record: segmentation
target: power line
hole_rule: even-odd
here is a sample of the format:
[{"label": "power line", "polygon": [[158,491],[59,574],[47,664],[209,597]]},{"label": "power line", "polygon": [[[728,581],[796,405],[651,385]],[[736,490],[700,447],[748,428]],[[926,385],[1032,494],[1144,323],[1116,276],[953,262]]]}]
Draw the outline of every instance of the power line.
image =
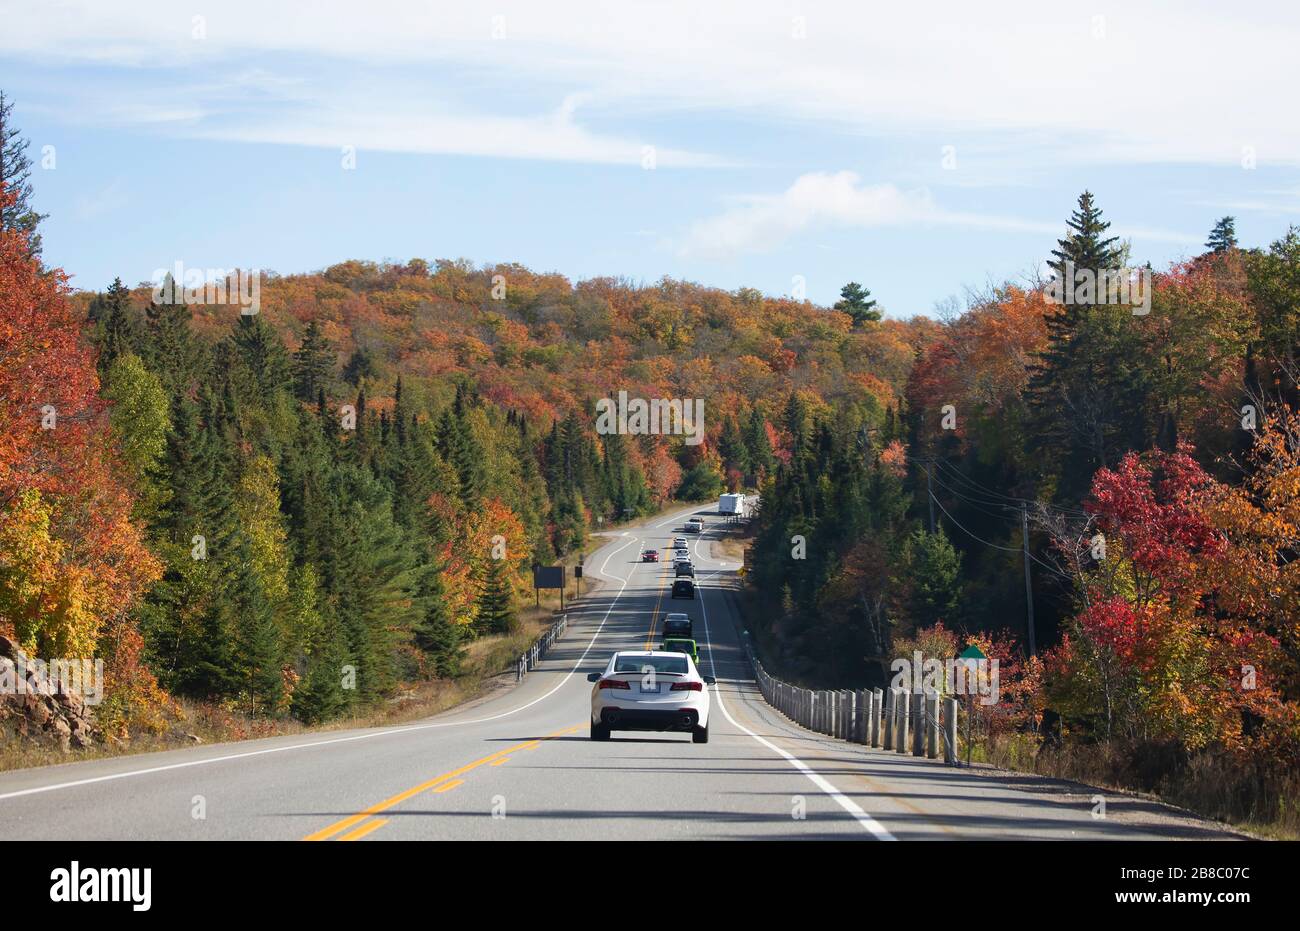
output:
[{"label": "power line", "polygon": [[1016,547],[1007,547],[999,545],[983,539],[965,527],[952,516],[943,505],[935,496],[931,495],[931,499],[949,519],[952,523],[972,538],[984,545],[1003,551],[1017,553],[1021,552],[1020,548]]},{"label": "power line", "polygon": [[[930,496],[933,502],[952,523],[970,537],[983,545],[1006,552],[1022,553],[1022,547],[1009,547],[990,542],[978,536],[963,525],[946,509],[938,498],[931,493]],[[1055,575],[1067,580],[1072,580],[1072,577],[1055,566],[1035,556],[1032,552],[1024,551],[1022,555],[1027,555],[1029,559]],[[1008,515],[992,515],[1003,517]]]}]

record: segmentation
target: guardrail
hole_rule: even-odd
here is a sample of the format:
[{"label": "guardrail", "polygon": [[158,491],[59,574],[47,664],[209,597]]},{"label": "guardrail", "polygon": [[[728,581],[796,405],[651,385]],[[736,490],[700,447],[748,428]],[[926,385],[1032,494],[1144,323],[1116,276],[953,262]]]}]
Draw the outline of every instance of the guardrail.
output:
[{"label": "guardrail", "polygon": [[567,613],[560,616],[551,626],[548,630],[537,639],[528,650],[521,654],[517,660],[516,671],[516,681],[522,680],[545,656],[550,647],[562,636],[567,628]]},{"label": "guardrail", "polygon": [[747,642],[745,649],[756,676],[760,691],[767,703],[794,723],[818,733],[850,742],[935,760],[942,754],[946,765],[961,766],[957,748],[957,702],[955,698],[942,698],[937,691],[912,692],[902,689],[820,690],[806,689],[778,679],[767,672]]}]

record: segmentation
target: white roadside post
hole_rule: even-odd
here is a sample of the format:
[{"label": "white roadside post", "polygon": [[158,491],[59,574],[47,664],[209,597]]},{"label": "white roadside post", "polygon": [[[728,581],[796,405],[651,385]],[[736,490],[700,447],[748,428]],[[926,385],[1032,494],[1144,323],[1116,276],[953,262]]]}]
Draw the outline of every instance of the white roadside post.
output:
[{"label": "white roadside post", "polygon": [[939,732],[939,696],[936,689],[928,689],[925,698],[926,730],[926,744],[925,748],[927,758],[935,760],[938,756]]},{"label": "white roadside post", "polygon": [[884,690],[879,687],[872,690],[870,746],[878,748],[882,746],[882,724],[884,716]]},{"label": "white roadside post", "polygon": [[896,703],[895,742],[894,751],[903,755],[908,752],[910,715],[910,692],[899,688]]},{"label": "white roadside post", "polygon": [[956,765],[958,761],[957,752],[957,702],[955,698],[947,698],[943,700],[944,713],[943,724],[946,737],[944,750],[945,754],[945,762],[949,765]]},{"label": "white roadside post", "polygon": [[913,692],[911,697],[913,726],[912,743],[912,755],[922,757],[925,753],[925,733],[926,729],[925,714],[925,696],[920,690]]}]

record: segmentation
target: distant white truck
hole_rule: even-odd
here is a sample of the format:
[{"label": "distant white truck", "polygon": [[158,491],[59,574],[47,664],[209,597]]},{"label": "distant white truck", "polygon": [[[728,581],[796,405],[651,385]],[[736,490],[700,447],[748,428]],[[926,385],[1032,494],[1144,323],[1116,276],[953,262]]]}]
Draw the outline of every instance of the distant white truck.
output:
[{"label": "distant white truck", "polygon": [[719,513],[725,515],[730,515],[743,516],[744,512],[744,494],[737,493],[735,494],[724,494],[720,496],[719,503]]}]

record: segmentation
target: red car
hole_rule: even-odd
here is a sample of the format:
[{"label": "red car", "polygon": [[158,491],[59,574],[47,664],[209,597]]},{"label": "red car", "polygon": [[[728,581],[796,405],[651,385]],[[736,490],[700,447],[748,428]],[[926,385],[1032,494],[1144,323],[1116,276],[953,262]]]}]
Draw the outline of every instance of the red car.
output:
[{"label": "red car", "polygon": [[642,562],[659,562],[659,552],[655,549],[647,549],[642,552]]}]

